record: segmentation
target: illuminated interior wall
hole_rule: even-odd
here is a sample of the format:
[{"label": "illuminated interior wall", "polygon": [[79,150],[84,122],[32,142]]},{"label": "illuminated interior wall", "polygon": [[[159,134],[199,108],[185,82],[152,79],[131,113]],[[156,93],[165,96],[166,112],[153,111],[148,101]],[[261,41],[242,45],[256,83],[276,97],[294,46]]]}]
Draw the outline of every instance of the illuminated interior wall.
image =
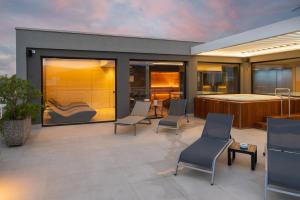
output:
[{"label": "illuminated interior wall", "polygon": [[295,58],[293,59],[289,59],[256,63],[252,65],[253,83],[253,93],[262,94],[272,94],[275,92],[275,88],[289,88],[291,91],[293,96],[300,96],[300,58]]},{"label": "illuminated interior wall", "polygon": [[155,99],[159,100],[163,100],[171,98],[176,98],[178,95],[180,98],[180,73],[178,72],[151,72],[151,100]]},{"label": "illuminated interior wall", "polygon": [[238,64],[216,63],[207,63],[199,62],[197,68],[197,89],[199,94],[218,94],[235,93],[239,93],[239,66]]},{"label": "illuminated interior wall", "polygon": [[[69,59],[47,58],[43,58],[43,80],[44,102],[45,106],[49,108],[49,99],[53,99],[63,106],[68,108],[66,112],[58,113],[66,118],[70,117],[71,120],[72,118],[71,114],[82,111],[89,111],[88,106],[91,110],[95,110],[96,114],[92,118],[83,116],[78,122],[86,122],[107,121],[115,119],[115,61],[109,60],[79,59]],[[47,117],[47,112],[52,109],[45,110],[44,117],[44,123],[47,124],[52,118],[48,115]],[[86,104],[84,107],[76,106],[69,106],[78,102],[82,102]],[[68,122],[68,120],[63,119],[64,123]],[[77,119],[73,122],[77,124]],[[80,119],[80,113],[78,113],[79,117]]]}]

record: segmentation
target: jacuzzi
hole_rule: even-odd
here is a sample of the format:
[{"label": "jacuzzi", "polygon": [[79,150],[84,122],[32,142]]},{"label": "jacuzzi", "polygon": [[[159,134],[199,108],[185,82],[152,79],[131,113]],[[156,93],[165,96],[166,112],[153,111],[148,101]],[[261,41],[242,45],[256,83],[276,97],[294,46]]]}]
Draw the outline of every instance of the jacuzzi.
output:
[{"label": "jacuzzi", "polygon": [[[194,108],[194,113],[195,117],[205,118],[209,112],[216,113],[221,113],[230,114],[234,115],[234,121],[233,126],[240,128],[249,128],[253,127],[257,122],[261,122],[266,121],[267,116],[272,116],[281,115],[281,97],[277,96],[268,95],[248,94],[225,94],[223,95],[199,95],[195,97]],[[291,98],[291,114],[300,113],[300,98]],[[283,104],[282,109],[284,114],[288,114],[288,97],[282,97]]]}]

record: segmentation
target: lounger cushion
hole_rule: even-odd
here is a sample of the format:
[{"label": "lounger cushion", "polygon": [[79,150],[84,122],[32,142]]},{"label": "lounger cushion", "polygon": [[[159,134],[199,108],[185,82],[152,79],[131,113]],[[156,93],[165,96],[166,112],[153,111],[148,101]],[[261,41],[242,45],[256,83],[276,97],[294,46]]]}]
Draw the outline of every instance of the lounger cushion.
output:
[{"label": "lounger cushion", "polygon": [[168,114],[174,116],[181,116],[186,114],[186,108],[187,100],[185,99],[173,99],[172,101],[171,99],[170,106],[168,113]]},{"label": "lounger cushion", "polygon": [[287,188],[292,189],[299,190],[300,192],[300,175],[299,171],[300,167],[300,153],[298,154],[291,153],[285,152],[280,151],[268,150],[268,182],[269,184]]},{"label": "lounger cushion", "polygon": [[145,119],[145,117],[141,116],[128,116],[123,118],[117,119],[117,122],[116,120],[115,124],[119,124],[130,125],[136,124]]},{"label": "lounger cushion", "polygon": [[212,167],[213,161],[214,159],[217,155],[227,143],[229,141],[222,140],[218,140],[205,137],[202,137],[199,139],[190,146],[183,151],[180,156],[179,161],[188,163],[200,166],[201,168],[205,168],[210,170]]},{"label": "lounger cushion", "polygon": [[171,115],[168,116],[164,118],[159,121],[159,125],[168,126],[172,126],[177,127],[177,122],[183,117],[179,116],[171,116],[173,115],[169,116]]},{"label": "lounger cushion", "polygon": [[299,120],[281,119],[269,118],[268,121],[268,142],[267,144],[269,149],[277,149],[287,151],[295,151],[300,152],[300,122]]},{"label": "lounger cushion", "polygon": [[65,111],[59,109],[55,107],[50,107],[52,108],[48,108],[47,111],[51,118],[49,119],[49,123],[81,123],[90,121],[96,114],[96,111],[93,109],[89,107],[80,107],[73,108],[69,110]]}]

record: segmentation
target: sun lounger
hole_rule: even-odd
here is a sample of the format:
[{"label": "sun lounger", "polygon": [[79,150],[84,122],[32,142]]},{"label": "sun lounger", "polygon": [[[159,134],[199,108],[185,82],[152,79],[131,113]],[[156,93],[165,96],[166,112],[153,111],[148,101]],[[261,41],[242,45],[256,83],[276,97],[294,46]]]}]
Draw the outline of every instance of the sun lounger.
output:
[{"label": "sun lounger", "polygon": [[147,119],[147,115],[149,111],[151,103],[151,102],[140,101],[136,101],[136,102],[130,115],[123,118],[117,119],[117,120],[114,124],[114,133],[116,134],[118,125],[125,126],[129,126],[127,125],[134,126],[134,133],[136,136],[136,125],[142,122],[143,121],[148,120],[150,124],[152,124],[151,123],[150,119]]},{"label": "sun lounger", "polygon": [[277,119],[269,118],[268,121],[267,142],[266,161],[265,189],[265,199],[267,199],[268,191],[282,193],[293,196],[300,197],[300,175],[299,171],[300,167],[300,121],[296,120],[281,119]]},{"label": "sun lounger", "polygon": [[206,119],[206,122],[201,137],[191,145],[181,152],[176,168],[175,176],[177,175],[178,167],[181,166],[211,174],[211,185],[214,185],[214,180],[216,160],[221,154],[232,142],[230,134],[233,120],[233,116],[231,115],[218,114],[214,113],[209,113]]},{"label": "sun lounger", "polygon": [[180,127],[180,123],[182,119],[186,118],[188,123],[188,117],[186,114],[186,110],[187,100],[185,99],[172,99],[170,103],[170,107],[168,112],[168,116],[162,119],[158,122],[158,124],[156,132],[158,133],[159,127],[162,126],[166,128],[175,129],[177,135],[177,131]]}]

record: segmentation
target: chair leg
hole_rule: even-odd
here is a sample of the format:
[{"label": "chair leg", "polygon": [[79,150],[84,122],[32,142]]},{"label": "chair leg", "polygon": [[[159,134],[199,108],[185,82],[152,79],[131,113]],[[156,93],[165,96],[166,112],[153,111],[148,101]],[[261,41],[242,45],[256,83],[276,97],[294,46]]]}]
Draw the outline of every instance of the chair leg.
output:
[{"label": "chair leg", "polygon": [[159,124],[156,129],[156,133],[158,134],[159,128]]},{"label": "chair leg", "polygon": [[179,122],[177,122],[177,125],[175,131],[176,135],[178,135],[179,126]]},{"label": "chair leg", "polygon": [[187,123],[189,123],[189,119],[188,115],[186,115]]},{"label": "chair leg", "polygon": [[117,124],[114,124],[114,134],[116,134],[117,130]]},{"label": "chair leg", "polygon": [[136,137],[136,124],[134,124],[134,134]]},{"label": "chair leg", "polygon": [[264,191],[265,189],[264,194],[264,200],[267,200],[267,189],[265,187]]},{"label": "chair leg", "polygon": [[212,169],[211,181],[211,185],[214,185],[214,181],[215,171],[215,160],[212,165],[213,166]]},{"label": "chair leg", "polygon": [[267,179],[267,173],[265,176],[265,182],[264,195],[264,200],[267,200],[268,193],[267,188],[267,181],[268,177]]},{"label": "chair leg", "polygon": [[215,185],[214,184],[214,173],[213,171],[211,178],[211,186]]},{"label": "chair leg", "polygon": [[176,176],[178,172],[179,162],[177,162],[176,169],[174,175],[175,176]]}]

